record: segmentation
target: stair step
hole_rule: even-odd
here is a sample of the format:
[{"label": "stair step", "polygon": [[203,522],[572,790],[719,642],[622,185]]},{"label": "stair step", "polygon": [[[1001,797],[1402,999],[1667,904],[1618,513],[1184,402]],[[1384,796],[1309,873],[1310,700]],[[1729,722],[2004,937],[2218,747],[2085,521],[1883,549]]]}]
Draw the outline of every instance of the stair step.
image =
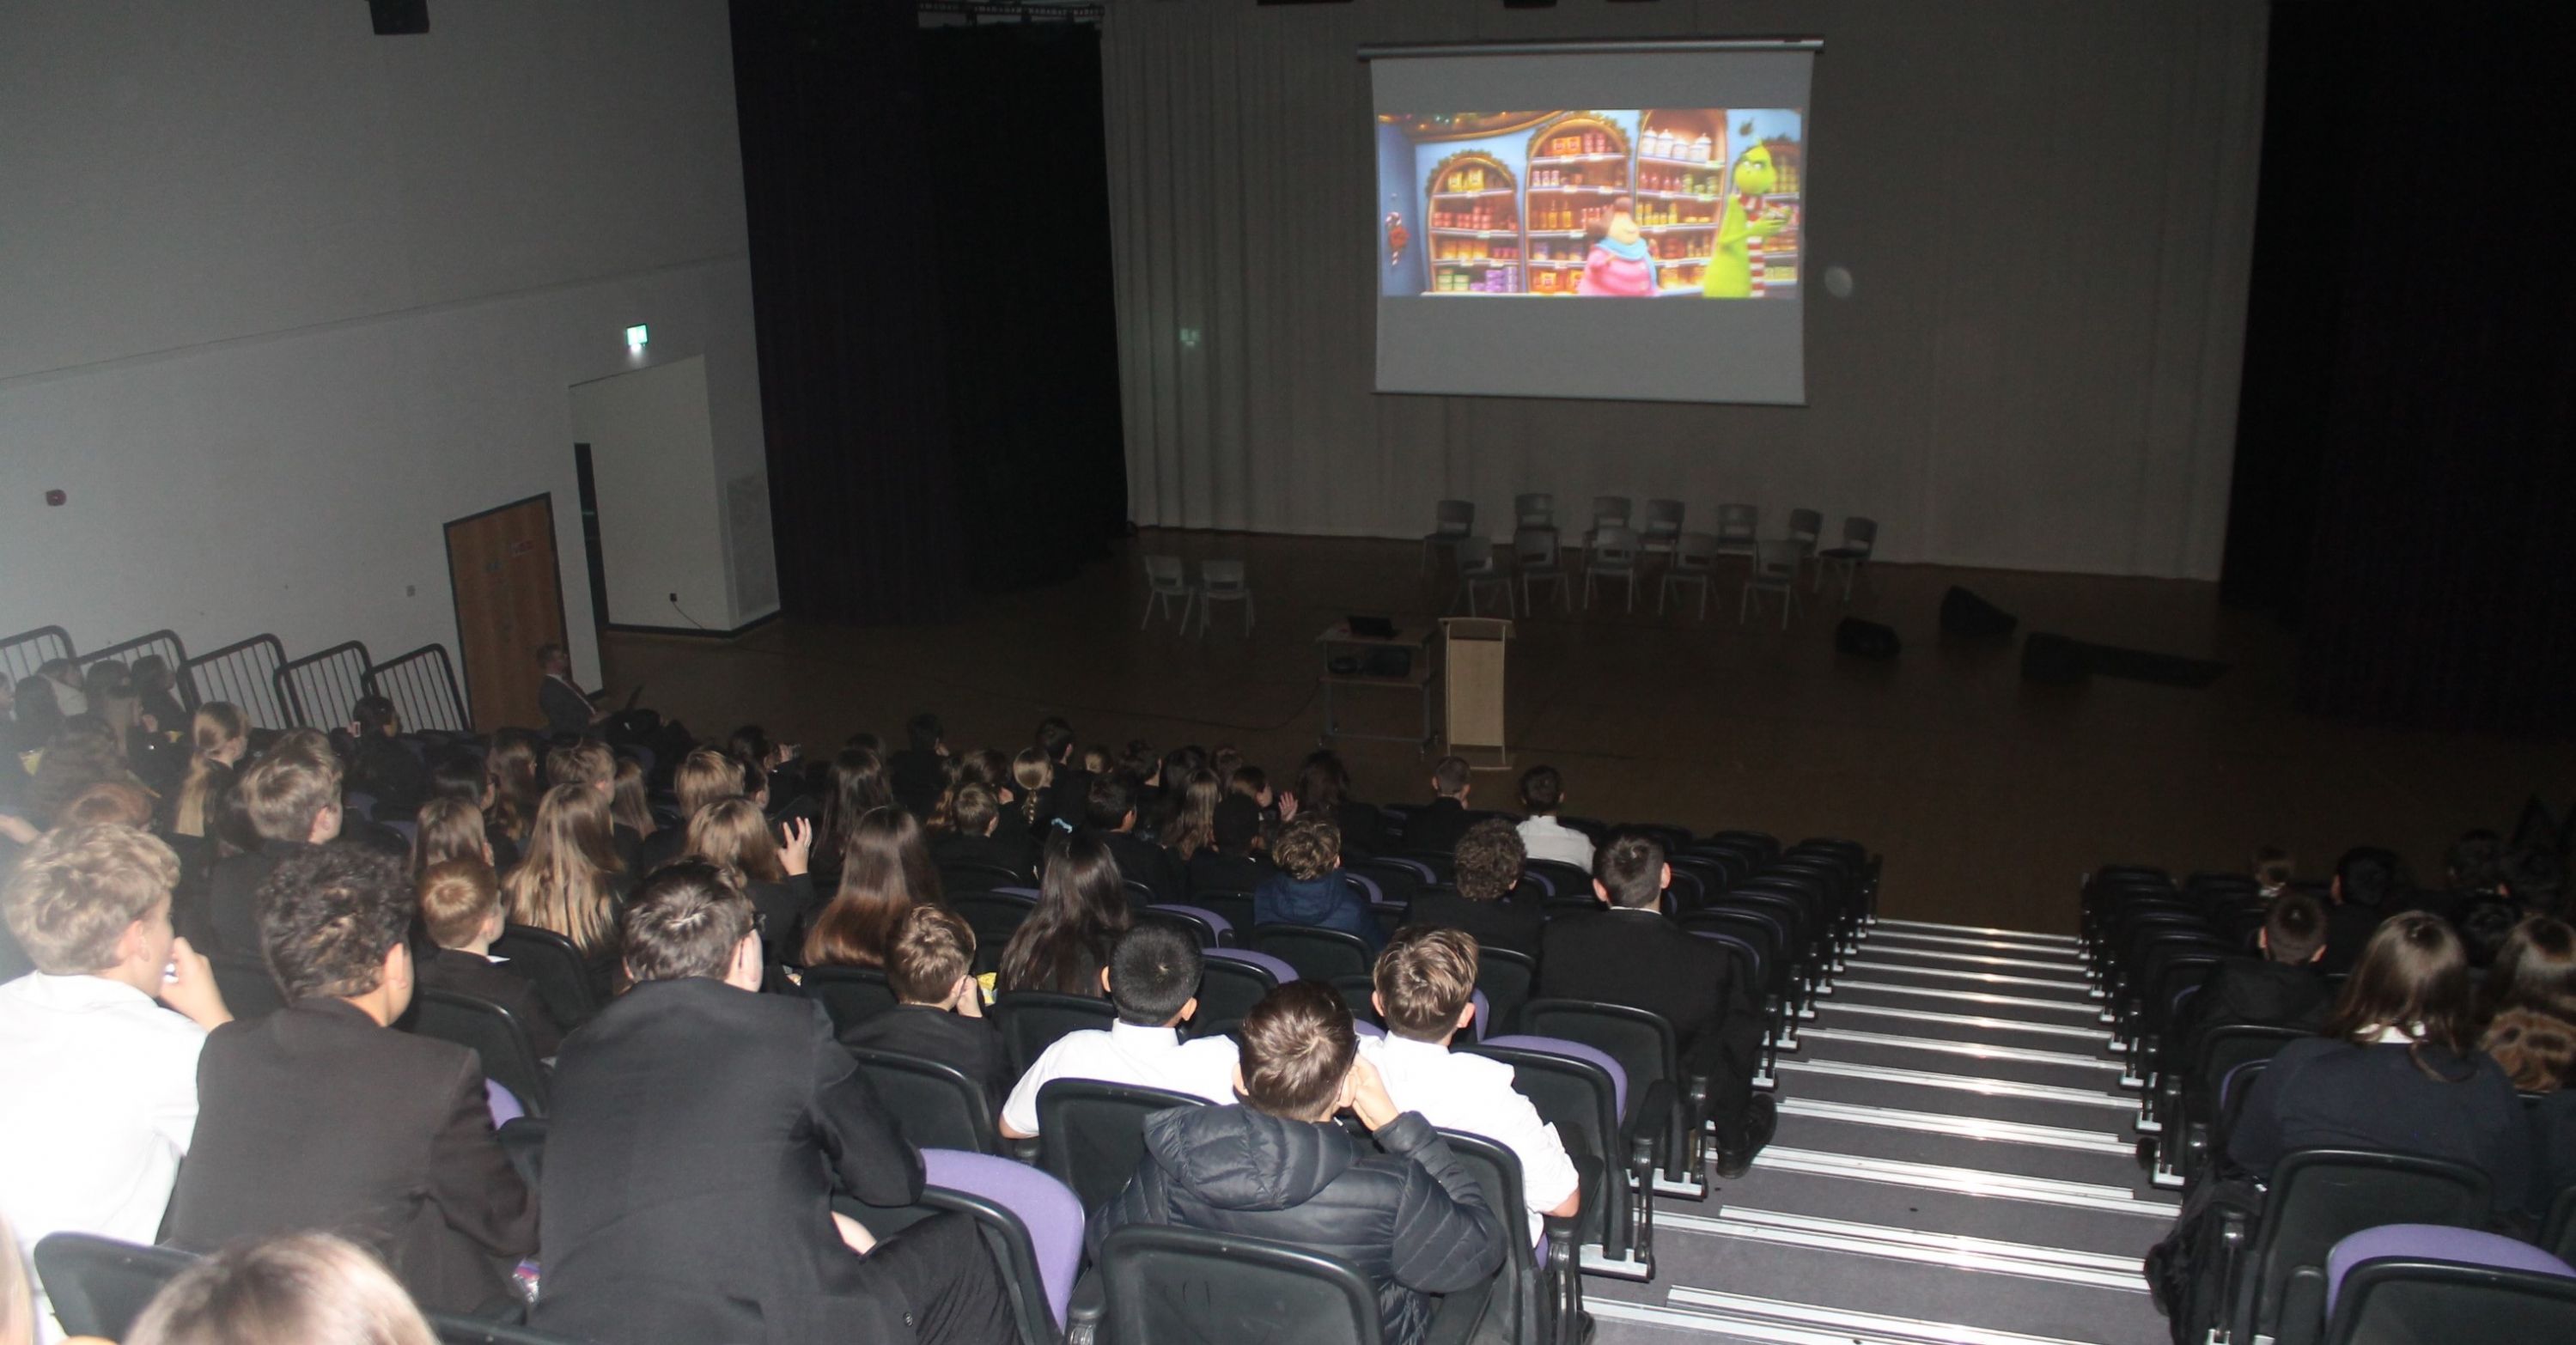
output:
[{"label": "stair step", "polygon": [[2098,1024],[2028,1021],[2008,1017],[1944,1012],[1937,1010],[1863,1003],[1843,995],[1819,1002],[1819,1021],[1839,1023],[1846,1014],[1875,1023],[1886,1019],[1913,1026],[1925,1035],[1950,1035],[1957,1040],[1983,1040],[1991,1033],[2017,1033],[2071,1042],[2081,1042],[2098,1049],[2105,1041],[2105,1033]]},{"label": "stair step", "polygon": [[2079,946],[1990,937],[1944,935],[1888,928],[1883,924],[1872,929],[1866,938],[1864,946],[1932,945],[1981,949],[2031,956],[2049,957],[2070,965],[2083,965],[2083,955]]},{"label": "stair step", "polygon": [[2115,1156],[2126,1162],[2134,1160],[2135,1142],[2115,1130],[2059,1126],[2027,1122],[1961,1116],[1945,1112],[1921,1111],[1793,1096],[1778,1103],[1781,1115],[1880,1126],[1979,1140],[2028,1145]]},{"label": "stair step", "polygon": [[[1963,1058],[1957,1047],[1967,1045],[1911,1035],[1830,1028],[1801,1034],[1802,1049],[1793,1056],[1782,1056],[1778,1063],[1785,1069],[1791,1061],[1866,1064],[1935,1071],[1994,1080],[2113,1092],[2120,1071],[2116,1063],[2060,1051],[2018,1051],[2008,1047],[1985,1048],[1996,1053],[1978,1058]],[[2124,1100],[2134,1109],[2134,1093]]]},{"label": "stair step", "polygon": [[2003,1060],[2106,1072],[2116,1077],[2126,1068],[2121,1062],[2094,1055],[2057,1050],[1837,1026],[1811,1026],[1799,1034],[1804,1041],[1830,1044],[1842,1042],[1886,1046],[1980,1059]]},{"label": "stair step", "polygon": [[[1594,1299],[1586,1305],[1597,1316],[1649,1321],[1725,1337],[1800,1345],[1849,1345],[1853,1340],[1905,1345],[2043,1345],[2048,1342],[2100,1341],[2105,1320],[2157,1319],[2140,1295],[2120,1289],[2047,1283],[1888,1259],[1851,1257],[1749,1240],[1712,1238],[1687,1274],[1668,1277],[1660,1315],[1634,1311],[1659,1305]],[[1700,1286],[1760,1287],[1764,1297]]]},{"label": "stair step", "polygon": [[[2033,1204],[1969,1191],[1862,1180],[1830,1172],[1797,1170],[1767,1162],[1767,1152],[1744,1177],[1720,1181],[1713,1203],[1721,1210],[1739,1205],[1880,1225],[1928,1234],[2039,1243],[2136,1263],[2170,1227],[2120,1210]],[[1658,1250],[1666,1247],[1660,1233],[1666,1213],[1708,1214],[1710,1207],[1657,1202]]]},{"label": "stair step", "polygon": [[1996,928],[1882,918],[1871,922],[1870,931],[1917,931],[1950,936],[1971,936],[2024,942],[2072,949],[2080,947],[2080,940],[2075,936]]},{"label": "stair step", "polygon": [[1921,966],[1860,956],[1847,958],[1843,966],[1849,971],[1866,974],[1886,974],[1893,973],[1975,983],[1988,986],[2005,987],[2035,987],[2083,996],[2090,987],[2079,977],[2044,978],[2017,974]]},{"label": "stair step", "polygon": [[1877,1077],[1873,1071],[1859,1074],[1791,1070],[1783,1101],[1816,1101],[1953,1115],[1962,1119],[2060,1127],[2074,1130],[2125,1133],[2135,1112],[2098,1103],[2099,1093],[2076,1091],[2073,1102],[2046,1092],[2036,1096],[1982,1092],[1962,1087],[1926,1085],[1902,1070],[1894,1079]]},{"label": "stair step", "polygon": [[2101,1090],[1996,1078],[1985,1075],[1839,1060],[1805,1060],[1783,1056],[1775,1066],[1782,1075],[1802,1076],[1824,1074],[1940,1089],[2068,1103],[2120,1113],[2134,1113],[2137,1106],[2134,1097],[2120,1096]]},{"label": "stair step", "polygon": [[1911,1000],[1928,999],[1998,1008],[2039,1010],[2062,1016],[2068,1023],[2093,1023],[2100,1008],[2093,1001],[2081,999],[2052,999],[1886,981],[1864,977],[1856,979],[1838,978],[1819,1005],[1821,1009],[1857,993],[1868,1003],[1878,996],[1896,996]]},{"label": "stair step", "polygon": [[2140,1293],[2148,1292],[2139,1255],[2104,1253],[1774,1211],[1730,1204],[1712,1217],[1658,1210],[1657,1234],[1686,1231],[1950,1267],[1956,1269]]},{"label": "stair step", "polygon": [[1863,945],[1861,952],[1871,958],[1913,958],[1986,967],[2029,969],[2059,973],[2080,982],[2087,978],[2087,969],[2079,960],[2058,958],[2044,959],[1906,946],[1873,940]]},{"label": "stair step", "polygon": [[1998,1173],[1970,1167],[1858,1156],[1825,1151],[1785,1147],[1775,1142],[1755,1159],[1757,1170],[1766,1165],[1778,1170],[1804,1172],[1937,1191],[1962,1191],[1990,1198],[2032,1204],[2123,1213],[2147,1221],[2170,1222],[2178,1205],[2123,1185]]},{"label": "stair step", "polygon": [[[1936,1114],[1884,1108],[1845,1110],[1824,1103],[1822,1108],[1804,1113],[1784,1111],[1774,1145],[1856,1161],[1910,1164],[2011,1179],[2029,1179],[2115,1189],[2125,1194],[2137,1191],[2144,1175],[2134,1162],[2134,1149],[2119,1144],[2112,1132],[2056,1127],[1987,1129],[1941,1127],[1915,1118]],[[2033,1144],[2027,1137],[2054,1134],[2058,1145]],[[1833,1217],[1836,1210],[1801,1211]]]}]

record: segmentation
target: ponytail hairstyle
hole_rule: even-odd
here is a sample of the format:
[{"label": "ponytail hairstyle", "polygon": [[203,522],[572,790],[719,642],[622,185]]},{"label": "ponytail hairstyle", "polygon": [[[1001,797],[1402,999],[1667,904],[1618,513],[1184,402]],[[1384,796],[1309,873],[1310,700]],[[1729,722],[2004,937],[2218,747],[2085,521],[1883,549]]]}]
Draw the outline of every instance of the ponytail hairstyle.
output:
[{"label": "ponytail hairstyle", "polygon": [[2436,1045],[2462,1058],[2476,1051],[2478,1042],[2466,953],[2459,938],[2446,921],[2428,912],[2410,911],[2390,918],[2371,936],[2345,986],[2334,1013],[2321,1031],[2322,1036],[2364,1046],[2375,1044],[2383,1031],[2394,1028],[2408,1039],[2408,1055],[2427,1077],[2457,1083],[2427,1059],[2423,1048]]},{"label": "ponytail hairstyle", "polygon": [[218,785],[217,770],[228,772],[246,748],[247,721],[234,704],[219,701],[202,704],[191,718],[190,733],[192,755],[178,795],[173,826],[176,834],[201,837],[208,834],[207,808]]},{"label": "ponytail hairstyle", "polygon": [[1012,762],[1011,775],[1021,792],[1019,804],[1024,822],[1033,827],[1036,822],[1041,800],[1041,793],[1051,784],[1054,772],[1052,759],[1041,749],[1034,747],[1020,750]]}]

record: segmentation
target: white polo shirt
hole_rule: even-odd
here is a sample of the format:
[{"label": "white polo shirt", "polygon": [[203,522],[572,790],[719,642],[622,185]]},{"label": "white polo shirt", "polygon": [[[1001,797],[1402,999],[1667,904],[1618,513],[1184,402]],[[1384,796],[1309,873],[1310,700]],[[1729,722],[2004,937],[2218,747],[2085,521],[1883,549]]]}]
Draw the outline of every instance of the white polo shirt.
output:
[{"label": "white polo shirt", "polygon": [[1531,1103],[1514,1089],[1511,1067],[1499,1061],[1450,1051],[1446,1046],[1390,1035],[1383,1038],[1362,1038],[1358,1050],[1378,1068],[1393,1102],[1401,1109],[1419,1112],[1434,1126],[1484,1136],[1511,1150],[1521,1163],[1529,1234],[1533,1246],[1544,1236],[1543,1212],[1558,1207],[1579,1185],[1579,1176],[1553,1126],[1542,1120]]},{"label": "white polo shirt", "polygon": [[[25,1255],[46,1235],[74,1230],[144,1245],[154,1241],[197,1116],[196,1070],[206,1031],[128,985],[94,976],[31,973],[0,986],[0,1115],[0,1202]],[[39,1286],[36,1301],[40,1340],[62,1338]]]},{"label": "white polo shirt", "polygon": [[1220,1105],[1236,1103],[1232,1077],[1239,1058],[1235,1042],[1223,1036],[1181,1042],[1177,1028],[1135,1026],[1120,1021],[1108,1029],[1071,1032],[1048,1047],[1013,1088],[1001,1114],[1002,1123],[1021,1135],[1039,1134],[1037,1094],[1050,1079],[1072,1078],[1157,1088],[1198,1097]]},{"label": "white polo shirt", "polygon": [[1593,866],[1594,846],[1586,833],[1560,825],[1553,816],[1533,816],[1521,822],[1517,829],[1529,858],[1567,863],[1589,872]]}]

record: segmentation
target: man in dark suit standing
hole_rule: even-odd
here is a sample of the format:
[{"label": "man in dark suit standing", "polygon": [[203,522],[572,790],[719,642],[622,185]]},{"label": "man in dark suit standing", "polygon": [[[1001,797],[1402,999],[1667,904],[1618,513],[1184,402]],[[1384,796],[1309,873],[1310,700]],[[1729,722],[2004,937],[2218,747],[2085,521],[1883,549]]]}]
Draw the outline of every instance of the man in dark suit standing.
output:
[{"label": "man in dark suit standing", "polygon": [[1609,910],[1551,920],[1544,928],[1538,997],[1586,999],[1657,1012],[1676,1029],[1683,1073],[1710,1078],[1709,1108],[1718,1143],[1720,1176],[1740,1176],[1776,1127],[1776,1106],[1769,1097],[1754,1097],[1751,1085],[1764,1027],[1755,989],[1740,982],[1722,948],[1679,927],[1659,911],[1660,897],[1672,878],[1661,843],[1632,833],[1614,838],[1599,857],[1594,887]]},{"label": "man in dark suit standing", "polygon": [[655,873],[623,918],[624,957],[634,987],[568,1038],[558,1062],[543,1187],[548,1196],[543,1289],[533,1320],[541,1330],[624,1345],[798,1345],[807,1341],[994,1342],[1014,1336],[999,1275],[973,1222],[958,1214],[937,1215],[880,1244],[831,1206],[837,1192],[880,1207],[916,1201],[924,1182],[920,1157],[881,1108],[818,1004],[759,993],[763,963],[749,900],[729,871],[686,860]]},{"label": "man in dark suit standing", "polygon": [[417,905],[399,861],[353,846],[302,848],[282,859],[260,892],[260,924],[266,956],[290,1004],[263,1019],[225,1024],[209,1036],[198,1065],[198,1124],[172,1198],[166,1241],[204,1253],[236,1240],[311,1230],[333,1231],[367,1247],[387,1264],[424,1308],[471,1314],[517,1303],[508,1272],[537,1246],[537,1206],[493,1135],[480,1065],[472,1050],[387,1029],[411,1000],[414,971],[406,937]]},{"label": "man in dark suit standing", "polygon": [[537,700],[549,734],[587,735],[608,716],[608,712],[596,707],[588,694],[572,681],[568,651],[560,644],[548,643],[539,647],[535,655],[543,673]]}]

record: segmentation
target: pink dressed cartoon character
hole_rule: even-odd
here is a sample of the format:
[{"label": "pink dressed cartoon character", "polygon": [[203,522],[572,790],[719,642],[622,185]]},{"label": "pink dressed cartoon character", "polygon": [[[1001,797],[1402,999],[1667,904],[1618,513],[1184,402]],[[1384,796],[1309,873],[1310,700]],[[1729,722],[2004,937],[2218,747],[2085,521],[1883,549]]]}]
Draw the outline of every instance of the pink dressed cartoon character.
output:
[{"label": "pink dressed cartoon character", "polygon": [[1606,223],[1597,227],[1576,291],[1583,296],[1654,297],[1658,292],[1655,262],[1633,217],[1632,199],[1624,195],[1612,199]]}]

